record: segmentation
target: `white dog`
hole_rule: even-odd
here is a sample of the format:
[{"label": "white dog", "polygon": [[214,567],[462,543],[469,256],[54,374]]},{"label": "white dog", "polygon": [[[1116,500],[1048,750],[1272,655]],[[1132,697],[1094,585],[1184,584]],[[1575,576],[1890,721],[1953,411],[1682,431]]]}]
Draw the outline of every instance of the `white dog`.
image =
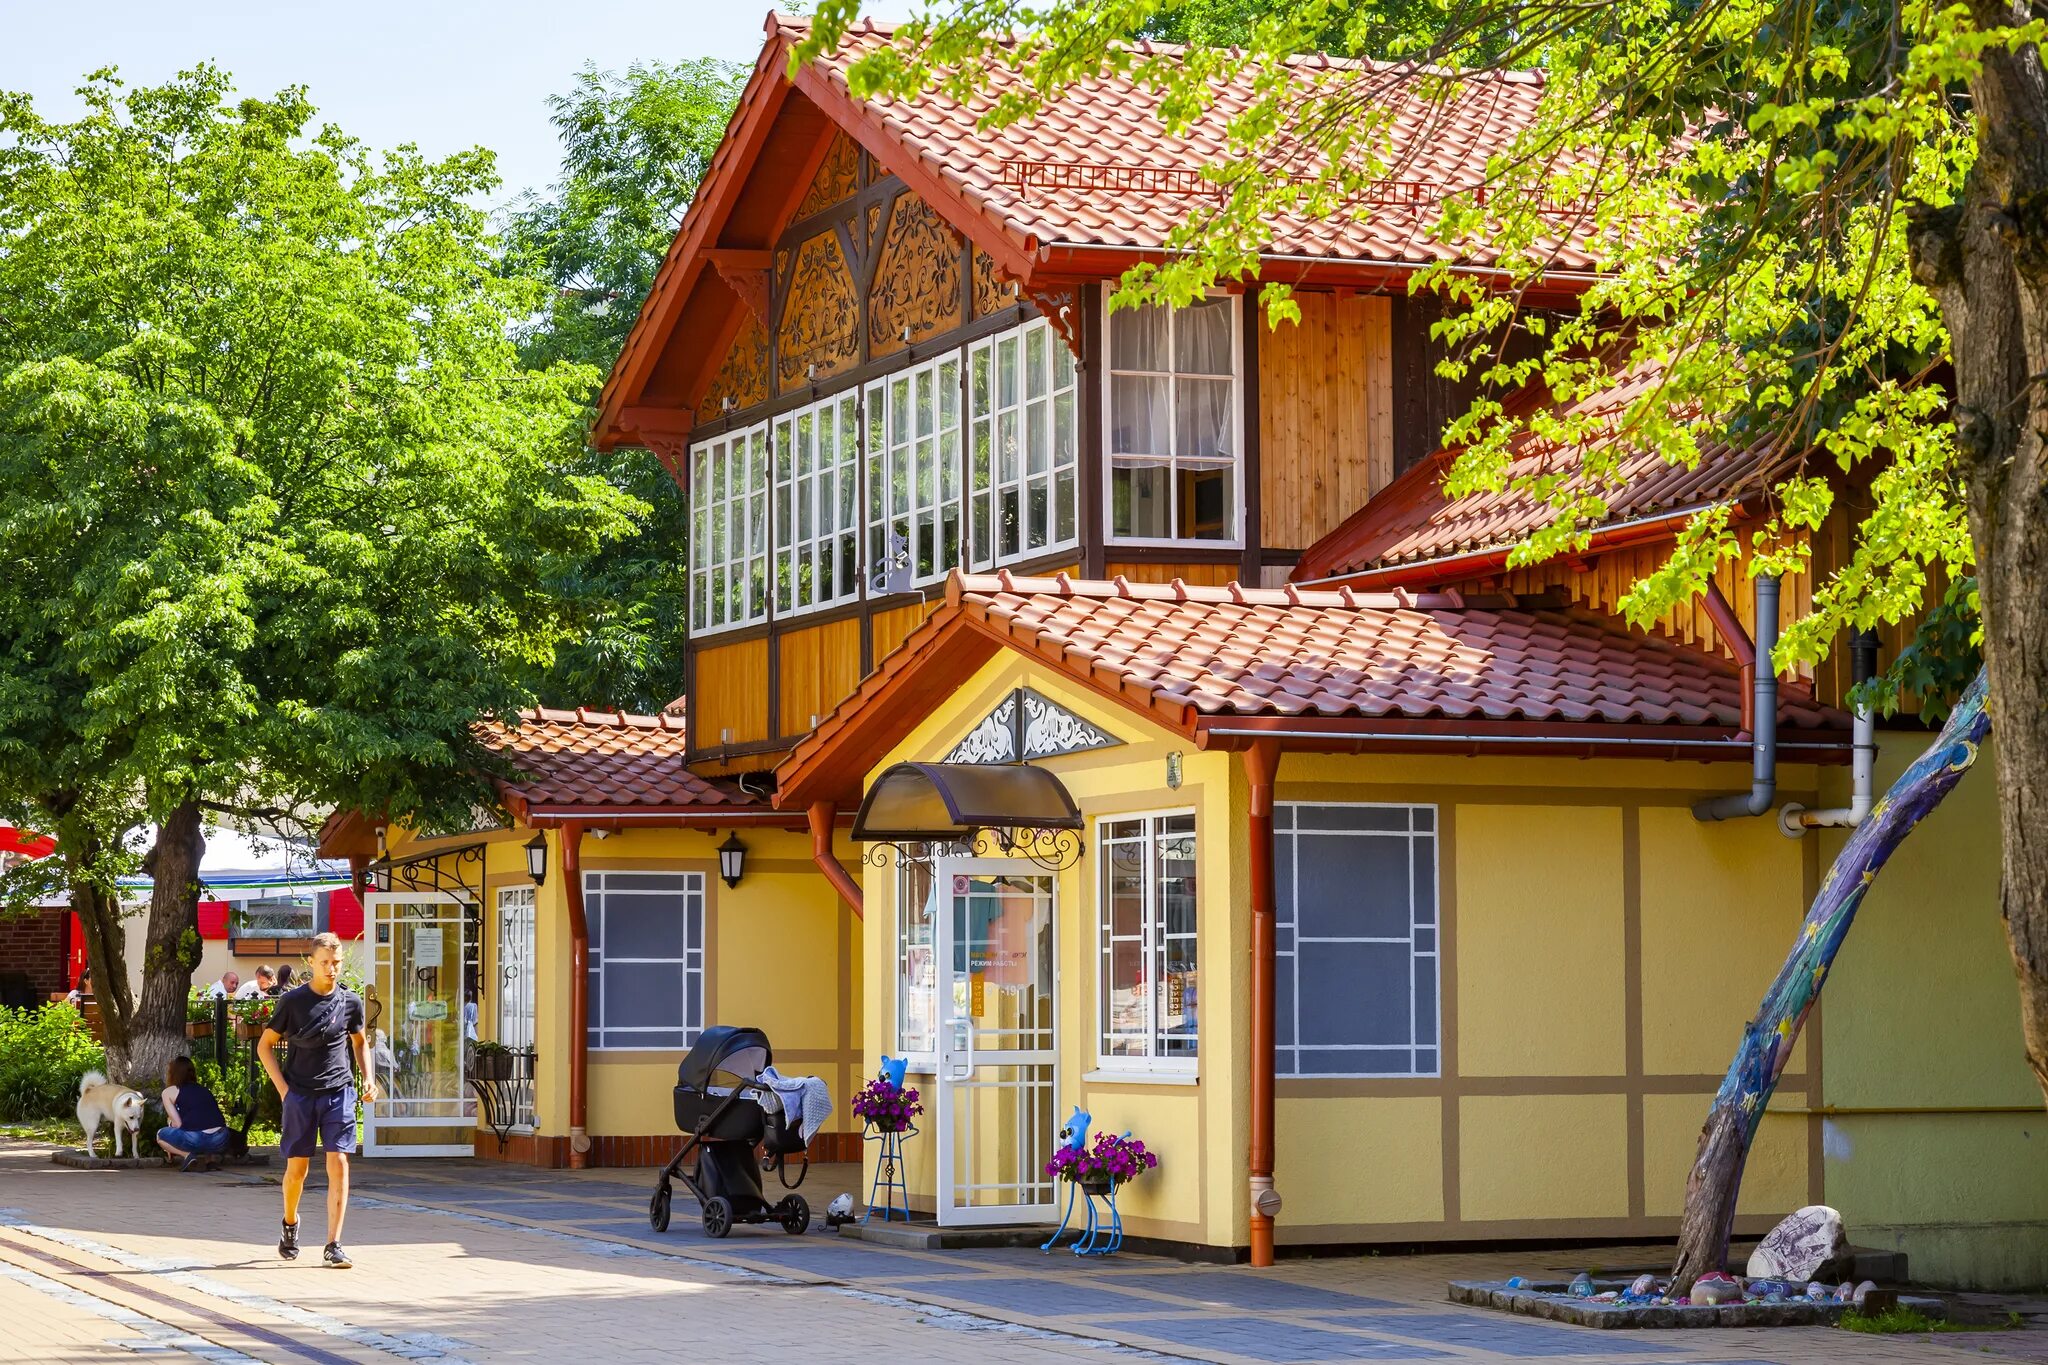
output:
[{"label": "white dog", "polygon": [[124,1129],[129,1135],[128,1149],[131,1157],[139,1155],[137,1148],[145,1104],[144,1096],[136,1090],[110,1082],[102,1072],[92,1070],[83,1077],[76,1111],[79,1124],[84,1133],[87,1154],[93,1157],[97,1131],[103,1121],[111,1125],[113,1140],[113,1156],[121,1156],[121,1139]]}]

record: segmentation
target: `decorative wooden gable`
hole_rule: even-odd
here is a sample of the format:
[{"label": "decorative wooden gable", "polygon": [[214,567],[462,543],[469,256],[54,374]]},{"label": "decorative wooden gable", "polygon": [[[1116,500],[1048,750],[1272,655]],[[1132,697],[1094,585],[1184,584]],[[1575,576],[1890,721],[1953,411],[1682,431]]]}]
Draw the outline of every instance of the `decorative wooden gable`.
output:
[{"label": "decorative wooden gable", "polygon": [[1020,762],[1118,745],[1123,742],[1028,687],[1013,690],[946,755],[945,762],[987,764]]}]

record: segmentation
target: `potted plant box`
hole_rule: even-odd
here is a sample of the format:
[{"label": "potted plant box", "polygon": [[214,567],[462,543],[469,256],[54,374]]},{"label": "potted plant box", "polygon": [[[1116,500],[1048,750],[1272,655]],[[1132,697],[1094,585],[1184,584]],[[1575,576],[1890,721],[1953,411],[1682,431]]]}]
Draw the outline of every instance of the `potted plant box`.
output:
[{"label": "potted plant box", "polygon": [[512,1080],[514,1072],[514,1054],[502,1045],[489,1043],[481,1043],[476,1046],[470,1065],[470,1079],[483,1081],[502,1082]]}]

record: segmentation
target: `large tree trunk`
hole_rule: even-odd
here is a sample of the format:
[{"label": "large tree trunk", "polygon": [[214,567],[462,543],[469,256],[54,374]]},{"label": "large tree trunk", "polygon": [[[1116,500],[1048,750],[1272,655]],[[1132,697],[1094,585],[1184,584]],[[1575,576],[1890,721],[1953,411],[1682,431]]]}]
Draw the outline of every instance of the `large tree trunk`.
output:
[{"label": "large tree trunk", "polygon": [[1981,670],[1950,716],[1937,740],[1898,778],[1848,840],[1808,912],[1797,940],[1750,1023],[1710,1110],[1689,1177],[1673,1275],[1673,1293],[1685,1293],[1701,1273],[1724,1269],[1744,1163],[1762,1116],[1860,904],[1880,870],[1920,820],[1933,811],[1974,762],[1988,727],[1986,674]]},{"label": "large tree trunk", "polygon": [[108,1035],[109,1068],[115,1078],[139,1087],[159,1087],[168,1061],[188,1050],[184,1031],[186,1004],[200,952],[196,915],[199,892],[199,870],[205,844],[198,804],[188,803],[175,809],[162,825],[147,863],[152,885],[146,930],[141,990],[118,1045],[111,1030]]},{"label": "large tree trunk", "polygon": [[[2002,909],[2018,981],[2026,1055],[2048,1096],[2048,447],[2048,248],[2048,77],[2039,48],[2028,46],[2014,52],[1988,51],[1969,91],[1979,153],[1960,204],[1917,217],[1910,236],[1915,274],[1940,300],[1954,361],[1956,425],[1977,566],[1991,711],[1996,719],[2002,869]],[[1974,18],[1984,28],[2025,23],[2028,5],[1972,0]]]},{"label": "large tree trunk", "polygon": [[109,1050],[125,1050],[133,1008],[122,924],[123,913],[118,896],[98,879],[100,861],[107,851],[98,835],[82,829],[69,829],[59,822],[58,856],[66,861],[71,909],[77,915],[86,944],[93,993],[98,1005],[102,1027]]}]

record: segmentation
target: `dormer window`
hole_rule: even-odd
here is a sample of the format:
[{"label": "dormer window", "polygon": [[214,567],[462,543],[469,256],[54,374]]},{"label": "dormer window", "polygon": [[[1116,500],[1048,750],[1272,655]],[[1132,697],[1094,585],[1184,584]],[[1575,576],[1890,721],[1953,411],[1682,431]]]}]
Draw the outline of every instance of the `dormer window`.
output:
[{"label": "dormer window", "polygon": [[1108,529],[1111,540],[1140,543],[1211,542],[1224,546],[1241,543],[1242,434],[1237,389],[1240,350],[1237,299],[1217,295],[1178,309],[1160,305],[1109,312],[1106,323],[1109,353],[1106,408]]}]

